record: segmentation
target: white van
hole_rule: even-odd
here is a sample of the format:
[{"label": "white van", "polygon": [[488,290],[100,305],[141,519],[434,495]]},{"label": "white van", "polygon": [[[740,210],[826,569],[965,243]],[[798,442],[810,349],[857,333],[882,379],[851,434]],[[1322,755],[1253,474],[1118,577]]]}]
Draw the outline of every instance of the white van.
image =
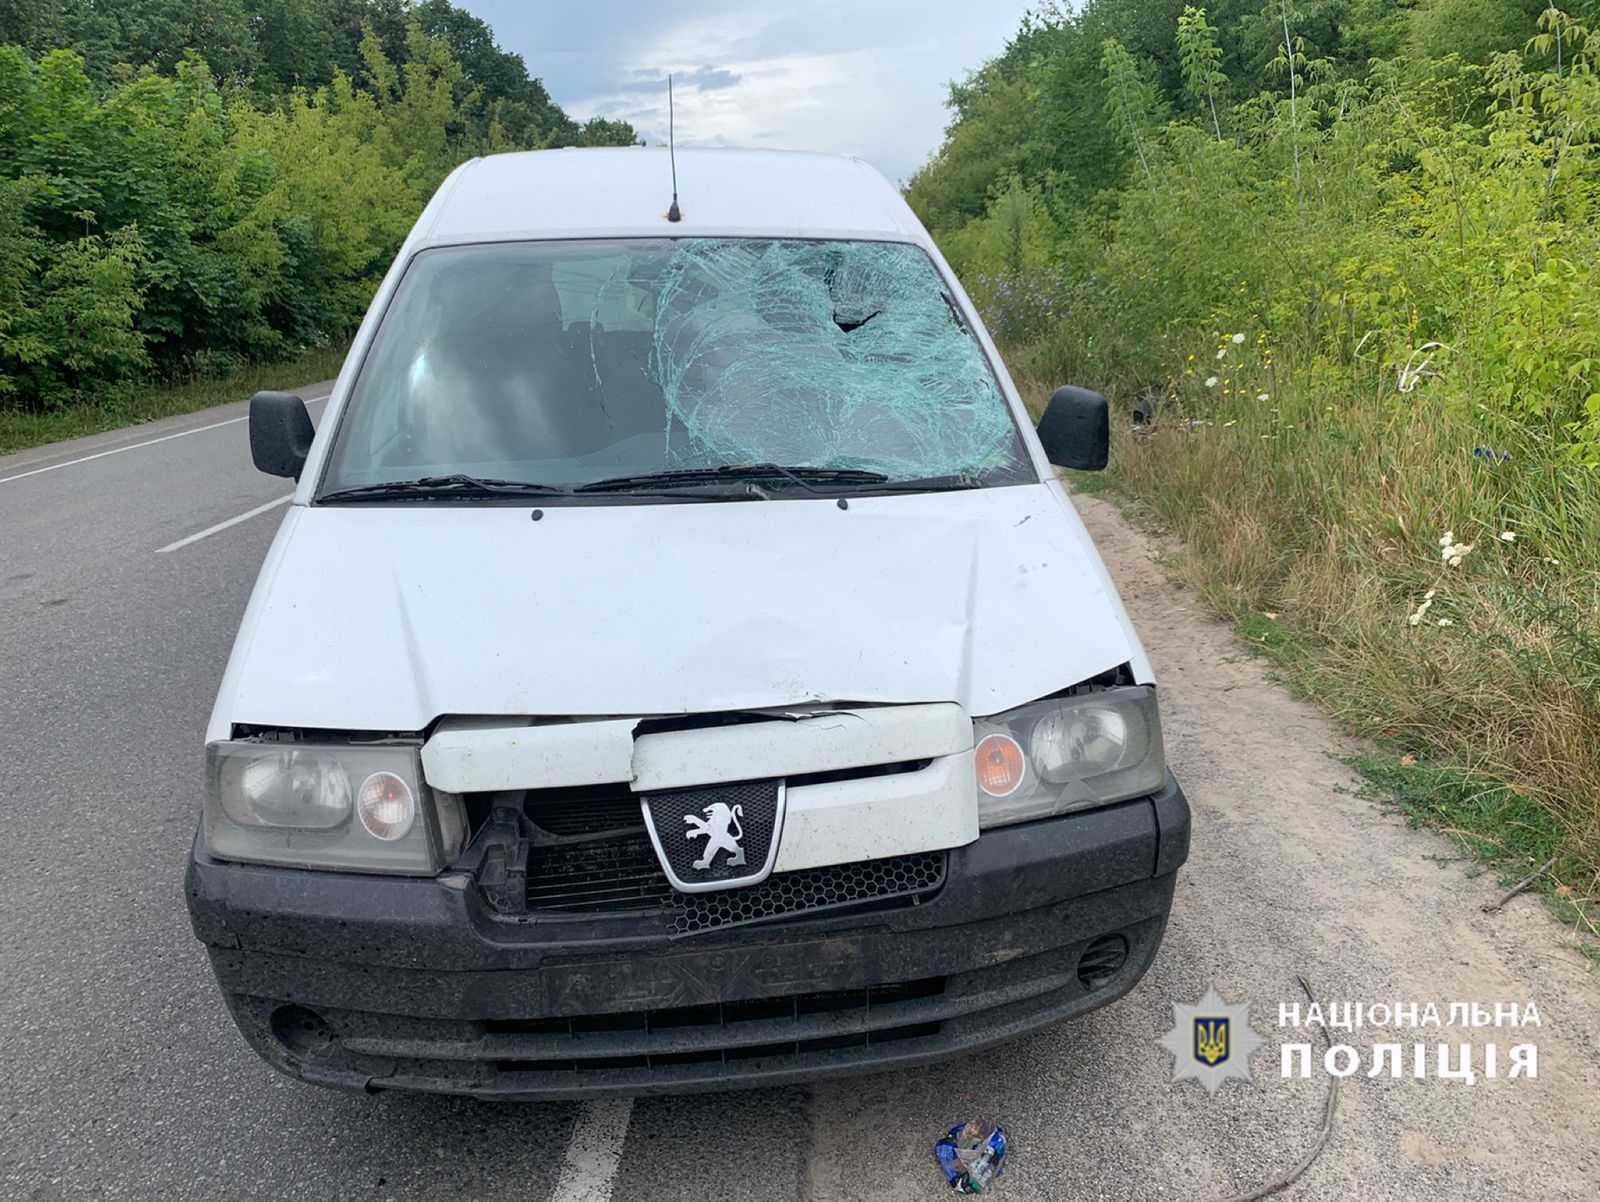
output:
[{"label": "white van", "polygon": [[191,915],[240,1031],[274,1067],[319,1085],[524,1097],[656,1092],[780,1082],[911,1064],[1000,1041],[1111,1002],[1134,986],[1156,954],[1189,840],[1189,807],[1165,765],[1153,673],[1106,572],[1052,467],[1103,468],[1110,428],[1103,398],[1067,387],[1052,398],[1037,433],[969,299],[899,194],[860,160],[806,153],[683,151],[672,211],[668,152],[641,148],[514,153],[467,162],[440,187],[382,282],[316,432],[297,396],[258,394],[249,428],[257,467],[299,481],[243,619],[207,732],[205,800],[186,885]]}]

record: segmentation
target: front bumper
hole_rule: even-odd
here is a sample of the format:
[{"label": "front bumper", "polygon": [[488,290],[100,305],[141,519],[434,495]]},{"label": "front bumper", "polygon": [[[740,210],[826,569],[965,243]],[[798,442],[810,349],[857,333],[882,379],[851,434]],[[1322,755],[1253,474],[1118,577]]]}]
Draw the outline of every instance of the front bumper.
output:
[{"label": "front bumper", "polygon": [[277,1069],[310,1082],[359,1090],[404,1089],[507,1098],[564,1098],[740,1087],[905,1066],[983,1047],[1104,1005],[1129,991],[1153,961],[1171,904],[1176,870],[1188,853],[1190,816],[1183,794],[1172,778],[1154,798],[992,831],[950,854],[943,886],[916,904],[803,914],[687,935],[631,934],[615,918],[551,917],[511,925],[497,919],[473,882],[458,875],[422,880],[292,870],[214,861],[197,839],[187,878],[188,907],[236,1023],[250,1044]]}]

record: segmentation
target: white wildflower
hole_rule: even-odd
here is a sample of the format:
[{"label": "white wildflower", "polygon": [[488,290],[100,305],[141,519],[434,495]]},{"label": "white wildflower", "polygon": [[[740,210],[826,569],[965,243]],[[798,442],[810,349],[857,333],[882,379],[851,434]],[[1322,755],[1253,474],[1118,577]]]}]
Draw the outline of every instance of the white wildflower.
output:
[{"label": "white wildflower", "polygon": [[1236,345],[1242,345],[1246,340],[1246,335],[1241,332],[1232,334],[1231,341]]},{"label": "white wildflower", "polygon": [[1408,622],[1413,627],[1419,626],[1426,613],[1433,603],[1433,592],[1430,590],[1416,610],[1408,616]]},{"label": "white wildflower", "polygon": [[1449,547],[1452,543],[1454,539],[1453,531],[1446,531],[1438,538],[1438,545],[1441,547]]},{"label": "white wildflower", "polygon": [[1207,378],[1204,383],[1206,388],[1215,388],[1219,382],[1219,378],[1213,375]]},{"label": "white wildflower", "polygon": [[1425,594],[1424,599],[1431,601],[1436,595],[1436,590],[1430,589]]},{"label": "white wildflower", "polygon": [[1467,555],[1473,550],[1474,544],[1468,543],[1460,543],[1441,548],[1442,559],[1447,566],[1453,568],[1458,567]]},{"label": "white wildflower", "polygon": [[1511,543],[1515,542],[1517,537],[1514,531],[1506,530],[1499,535],[1500,540],[1507,543]]},{"label": "white wildflower", "polygon": [[1449,618],[1442,618],[1437,620],[1437,626],[1441,628],[1445,628],[1453,626],[1453,621]]},{"label": "white wildflower", "polygon": [[1226,347],[1219,349],[1216,355],[1216,359],[1221,360],[1226,357]]},{"label": "white wildflower", "polygon": [[1256,400],[1263,403],[1270,400],[1270,393],[1263,392],[1256,395]]}]

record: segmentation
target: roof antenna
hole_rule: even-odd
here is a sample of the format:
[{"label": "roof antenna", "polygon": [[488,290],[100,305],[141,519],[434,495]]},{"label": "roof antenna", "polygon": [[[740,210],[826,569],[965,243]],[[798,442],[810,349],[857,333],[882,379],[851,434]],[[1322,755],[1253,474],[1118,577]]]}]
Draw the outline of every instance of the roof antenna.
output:
[{"label": "roof antenna", "polygon": [[675,157],[675,139],[672,76],[669,72],[668,80],[669,90],[669,157],[671,165],[672,183],[672,201],[666,216],[669,222],[676,223],[681,221],[681,213],[678,202]]}]

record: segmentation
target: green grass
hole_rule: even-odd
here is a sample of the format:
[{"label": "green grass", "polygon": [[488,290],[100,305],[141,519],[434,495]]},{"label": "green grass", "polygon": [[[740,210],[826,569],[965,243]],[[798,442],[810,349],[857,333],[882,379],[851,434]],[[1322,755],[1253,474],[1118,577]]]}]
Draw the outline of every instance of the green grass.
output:
[{"label": "green grass", "polygon": [[1420,762],[1392,747],[1348,757],[1345,762],[1363,777],[1364,784],[1358,795],[1394,809],[1413,827],[1428,826],[1441,830],[1472,858],[1495,869],[1502,886],[1509,887],[1553,860],[1550,868],[1527,886],[1529,891],[1544,898],[1559,920],[1577,936],[1570,945],[1600,969],[1600,939],[1596,938],[1600,907],[1560,882],[1580,876],[1584,868],[1548,807],[1516,789],[1456,766]]},{"label": "green grass", "polygon": [[1391,804],[1414,826],[1426,824],[1442,829],[1476,859],[1502,867],[1516,880],[1562,852],[1562,830],[1549,811],[1520,791],[1454,766],[1423,763],[1396,751],[1363,753],[1346,760],[1367,782],[1360,795]]},{"label": "green grass", "polygon": [[267,365],[253,365],[218,376],[180,382],[130,386],[102,402],[78,405],[42,412],[0,409],[0,455],[64,440],[121,428],[243,399],[260,390],[289,388],[333,377],[343,362],[345,350],[314,350],[293,359]]},{"label": "green grass", "polygon": [[1108,496],[1115,491],[1110,482],[1101,472],[1082,472],[1072,471],[1065,476],[1066,483],[1072,491],[1094,496]]},{"label": "green grass", "polygon": [[1236,634],[1255,649],[1278,663],[1289,665],[1304,656],[1304,650],[1297,639],[1294,627],[1284,623],[1268,612],[1253,611],[1241,615],[1236,622]]}]

